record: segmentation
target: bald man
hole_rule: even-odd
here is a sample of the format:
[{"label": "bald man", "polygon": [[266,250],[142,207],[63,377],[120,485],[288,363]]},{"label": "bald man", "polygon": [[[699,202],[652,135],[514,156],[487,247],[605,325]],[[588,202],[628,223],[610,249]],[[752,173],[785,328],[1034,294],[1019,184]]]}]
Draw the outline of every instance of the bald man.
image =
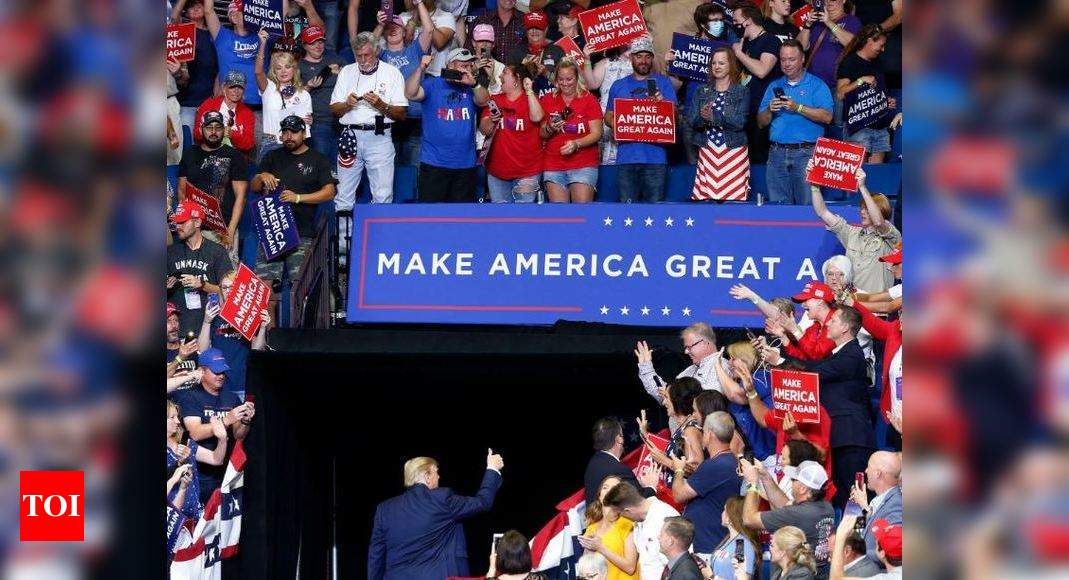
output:
[{"label": "bald man", "polygon": [[882,566],[882,562],[877,554],[877,541],[872,528],[873,521],[884,519],[890,524],[901,524],[903,520],[902,512],[901,473],[901,454],[887,451],[877,451],[870,456],[865,472],[868,489],[872,490],[877,495],[869,502],[865,491],[855,488],[851,497],[867,511],[866,524],[863,535],[866,543],[867,557]]}]

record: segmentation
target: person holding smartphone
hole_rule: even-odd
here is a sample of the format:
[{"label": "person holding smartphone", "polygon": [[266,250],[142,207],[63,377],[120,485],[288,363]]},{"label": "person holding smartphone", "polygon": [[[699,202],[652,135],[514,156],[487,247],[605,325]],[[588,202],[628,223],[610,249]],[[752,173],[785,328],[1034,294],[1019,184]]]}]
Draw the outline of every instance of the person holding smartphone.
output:
[{"label": "person holding smartphone", "polygon": [[746,572],[757,579],[761,562],[759,550],[761,545],[759,532],[743,524],[743,496],[732,496],[726,502],[721,517],[721,523],[728,531],[724,539],[712,554],[710,565],[714,578],[718,580],[735,580],[735,562],[741,563]]}]

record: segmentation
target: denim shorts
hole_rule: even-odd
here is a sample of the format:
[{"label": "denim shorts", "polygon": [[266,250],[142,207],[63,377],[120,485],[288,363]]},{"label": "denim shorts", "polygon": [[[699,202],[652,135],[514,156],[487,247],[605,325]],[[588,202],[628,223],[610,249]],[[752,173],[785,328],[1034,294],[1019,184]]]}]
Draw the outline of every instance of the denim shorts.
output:
[{"label": "denim shorts", "polygon": [[568,170],[552,171],[547,171],[543,172],[543,180],[546,182],[551,182],[565,188],[573,183],[579,183],[587,185],[594,189],[597,187],[598,175],[598,166],[593,166]]},{"label": "denim shorts", "polygon": [[891,151],[890,136],[888,129],[864,128],[855,133],[844,138],[845,141],[865,146],[867,153],[885,153]]}]

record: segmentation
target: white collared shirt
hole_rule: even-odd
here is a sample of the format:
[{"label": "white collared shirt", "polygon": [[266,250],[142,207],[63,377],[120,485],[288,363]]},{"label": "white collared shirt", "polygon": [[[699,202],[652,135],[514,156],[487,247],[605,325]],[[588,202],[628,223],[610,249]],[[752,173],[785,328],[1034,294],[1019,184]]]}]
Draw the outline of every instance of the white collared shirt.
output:
[{"label": "white collared shirt", "polygon": [[877,510],[887,498],[891,491],[896,488],[893,487],[878,495],[870,502],[869,507],[869,513],[874,514]]},{"label": "white collared shirt", "polygon": [[667,557],[660,551],[659,536],[666,518],[680,515],[678,511],[670,505],[654,497],[646,499],[650,504],[644,521],[634,523],[633,538],[639,558],[640,577],[659,579],[665,567],[668,563]]},{"label": "white collared shirt", "polygon": [[[408,101],[404,94],[405,79],[398,68],[384,61],[377,61],[379,67],[372,74],[363,74],[356,63],[345,66],[340,71],[330,99],[332,104],[346,102],[350,94],[362,95],[373,91],[384,101],[392,106],[408,106]],[[374,124],[376,115],[383,114],[362,99],[355,107],[340,118],[339,122],[345,125],[355,124],[368,125]]]}]

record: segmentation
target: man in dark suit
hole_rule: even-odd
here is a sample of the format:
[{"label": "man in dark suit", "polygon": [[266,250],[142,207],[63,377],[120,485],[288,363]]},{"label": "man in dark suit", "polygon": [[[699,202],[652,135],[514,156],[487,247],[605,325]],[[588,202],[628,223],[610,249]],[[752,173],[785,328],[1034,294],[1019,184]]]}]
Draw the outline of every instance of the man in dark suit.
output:
[{"label": "man in dark suit", "polygon": [[703,580],[702,573],[688,549],[694,538],[694,526],[690,521],[682,517],[670,517],[665,519],[659,538],[661,551],[669,561],[661,576],[661,580]]},{"label": "man in dark suit", "polygon": [[376,509],[368,556],[368,578],[372,580],[420,580],[469,575],[466,541],[460,521],[470,516],[488,511],[502,482],[503,459],[488,449],[486,471],[479,490],[474,497],[456,495],[450,488],[440,488],[437,461],[428,457],[418,457],[405,462],[404,473],[405,493],[382,502]]},{"label": "man in dark suit", "polygon": [[790,361],[800,368],[818,374],[820,379],[820,402],[828,412],[832,422],[830,438],[833,468],[832,478],[837,488],[832,504],[839,508],[844,507],[854,482],[855,472],[864,472],[869,457],[875,449],[875,438],[869,391],[870,384],[865,356],[855,336],[861,327],[861,316],[854,308],[845,306],[836,310],[827,324],[828,337],[836,344],[831,356],[818,361],[804,361],[793,357],[780,355],[779,350],[762,345],[762,355],[769,363],[777,366]]},{"label": "man in dark suit", "polygon": [[622,481],[630,483],[646,497],[654,496],[654,490],[646,488],[639,484],[633,471],[619,461],[624,449],[624,440],[622,426],[618,420],[608,417],[597,420],[593,429],[593,442],[595,453],[588,463],[584,476],[585,498],[588,505],[598,498],[600,486],[605,478],[611,475],[619,477]]}]

